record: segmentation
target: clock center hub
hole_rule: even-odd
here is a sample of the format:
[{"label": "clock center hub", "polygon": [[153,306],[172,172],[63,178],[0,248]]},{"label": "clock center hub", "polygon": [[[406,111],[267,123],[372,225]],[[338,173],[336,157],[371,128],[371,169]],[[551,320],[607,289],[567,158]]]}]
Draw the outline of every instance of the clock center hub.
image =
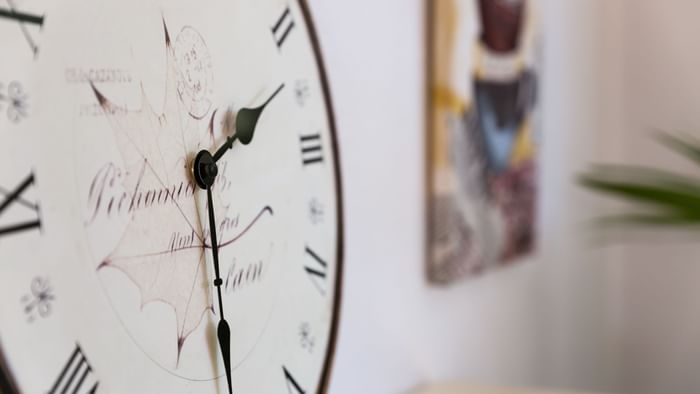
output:
[{"label": "clock center hub", "polygon": [[194,161],[192,170],[194,178],[198,186],[203,189],[206,189],[212,186],[218,174],[218,167],[212,155],[206,150],[202,150],[197,155]]}]

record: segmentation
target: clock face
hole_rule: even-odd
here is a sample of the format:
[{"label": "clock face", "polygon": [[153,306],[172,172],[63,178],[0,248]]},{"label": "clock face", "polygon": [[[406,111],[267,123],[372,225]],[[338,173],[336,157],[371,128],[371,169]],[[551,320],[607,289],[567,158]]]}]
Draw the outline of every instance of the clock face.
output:
[{"label": "clock face", "polygon": [[[14,317],[13,323],[0,323],[0,334],[6,366],[19,388],[29,392],[71,389],[88,392],[95,387],[112,392],[228,392],[223,352],[229,352],[233,392],[313,392],[325,389],[334,341],[339,288],[341,239],[340,194],[333,122],[323,73],[306,5],[295,0],[122,1],[66,1],[48,14],[40,53],[29,58],[39,64],[31,86],[37,90],[36,111],[19,131],[31,136],[21,144],[20,158],[34,156],[35,177],[14,180],[40,186],[35,194],[21,193],[29,214],[41,213],[42,225],[25,251],[36,261],[34,275],[5,268],[18,284],[3,292],[25,301],[16,308],[3,306],[3,319]],[[219,156],[210,202],[193,177],[194,157],[203,150],[213,153],[244,130],[240,118],[246,111],[258,113],[250,141],[241,137]],[[223,316],[230,327],[230,345],[223,349],[217,339],[217,325]],[[37,311],[31,321],[22,310],[36,298]],[[41,316],[41,306],[51,312]],[[43,359],[30,368],[31,360]]]}]

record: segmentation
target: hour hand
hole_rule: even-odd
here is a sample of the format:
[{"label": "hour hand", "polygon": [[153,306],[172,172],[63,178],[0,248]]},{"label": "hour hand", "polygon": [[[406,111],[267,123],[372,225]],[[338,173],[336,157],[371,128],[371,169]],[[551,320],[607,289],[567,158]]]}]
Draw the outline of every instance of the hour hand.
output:
[{"label": "hour hand", "polygon": [[249,144],[253,139],[257,123],[259,118],[266,107],[279,93],[283,89],[285,85],[281,84],[262,105],[254,108],[243,108],[238,111],[235,122],[235,134],[227,139],[226,143],[217,150],[213,156],[215,161],[219,160],[227,150],[231,148],[233,144],[236,140],[240,141],[243,145]]}]

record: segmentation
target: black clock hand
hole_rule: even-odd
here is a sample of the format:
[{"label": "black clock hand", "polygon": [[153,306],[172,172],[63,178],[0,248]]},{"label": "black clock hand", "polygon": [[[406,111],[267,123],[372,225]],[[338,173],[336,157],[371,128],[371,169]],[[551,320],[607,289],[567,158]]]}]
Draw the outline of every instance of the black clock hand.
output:
[{"label": "black clock hand", "polygon": [[211,246],[213,257],[213,262],[215,273],[215,277],[214,284],[217,289],[220,317],[217,329],[217,335],[224,363],[228,386],[229,394],[232,394],[231,364],[230,361],[230,328],[224,317],[224,313],[221,289],[223,282],[220,276],[218,243],[212,193],[211,188],[217,176],[218,169],[209,151],[203,150],[196,157],[193,168],[194,176],[197,183],[201,188],[206,189],[207,195],[207,207],[210,231]]},{"label": "black clock hand", "polygon": [[210,234],[213,257],[215,273],[215,279],[214,284],[217,289],[220,314],[220,319],[217,330],[217,335],[223,358],[228,386],[230,394],[232,393],[231,365],[230,360],[230,328],[224,317],[224,313],[221,290],[222,280],[220,276],[220,272],[218,258],[218,244],[216,232],[216,224],[214,214],[213,202],[211,186],[207,187],[208,212],[210,229]]},{"label": "black clock hand", "polygon": [[262,113],[265,108],[279,92],[286,86],[282,83],[277,89],[261,106],[254,108],[243,108],[237,113],[235,127],[236,131],[234,135],[227,138],[226,142],[217,150],[213,156],[215,163],[219,160],[227,150],[231,148],[236,140],[239,140],[242,144],[247,145],[252,141],[256,127],[257,122]]}]

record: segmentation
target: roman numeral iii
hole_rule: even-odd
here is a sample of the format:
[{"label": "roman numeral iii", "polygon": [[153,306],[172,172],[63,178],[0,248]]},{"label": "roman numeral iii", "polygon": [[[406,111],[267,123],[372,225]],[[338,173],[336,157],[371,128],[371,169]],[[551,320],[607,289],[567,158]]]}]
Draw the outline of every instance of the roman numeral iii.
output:
[{"label": "roman numeral iii", "polygon": [[304,166],[323,162],[324,158],[323,159],[322,143],[320,134],[314,134],[310,135],[301,135],[300,139],[301,152],[302,162]]},{"label": "roman numeral iii", "polygon": [[0,187],[0,198],[4,198],[0,204],[0,220],[4,213],[11,207],[22,207],[22,209],[30,210],[32,219],[8,225],[0,225],[0,237],[11,235],[31,230],[41,230],[41,223],[39,206],[23,198],[23,194],[34,184],[34,174],[32,173],[27,177],[11,192]]},{"label": "roman numeral iii", "polygon": [[326,295],[327,262],[322,259],[311,249],[307,246],[305,251],[308,258],[307,264],[304,268],[310,279],[314,285],[322,295]]},{"label": "roman numeral iii", "polygon": [[305,392],[296,381],[294,378],[284,366],[283,365],[283,370],[287,388],[288,393],[291,394],[305,394]]},{"label": "roman numeral iii", "polygon": [[95,382],[91,387],[89,383],[85,389],[82,388],[92,371],[92,368],[85,357],[79,345],[76,343],[76,347],[51,389],[49,390],[49,394],[66,393],[87,393],[92,394],[96,392],[99,382]]},{"label": "roman numeral iii", "polygon": [[287,6],[282,14],[275,23],[272,27],[272,31],[273,37],[277,45],[280,49],[295,25],[291,12],[288,6]]}]

